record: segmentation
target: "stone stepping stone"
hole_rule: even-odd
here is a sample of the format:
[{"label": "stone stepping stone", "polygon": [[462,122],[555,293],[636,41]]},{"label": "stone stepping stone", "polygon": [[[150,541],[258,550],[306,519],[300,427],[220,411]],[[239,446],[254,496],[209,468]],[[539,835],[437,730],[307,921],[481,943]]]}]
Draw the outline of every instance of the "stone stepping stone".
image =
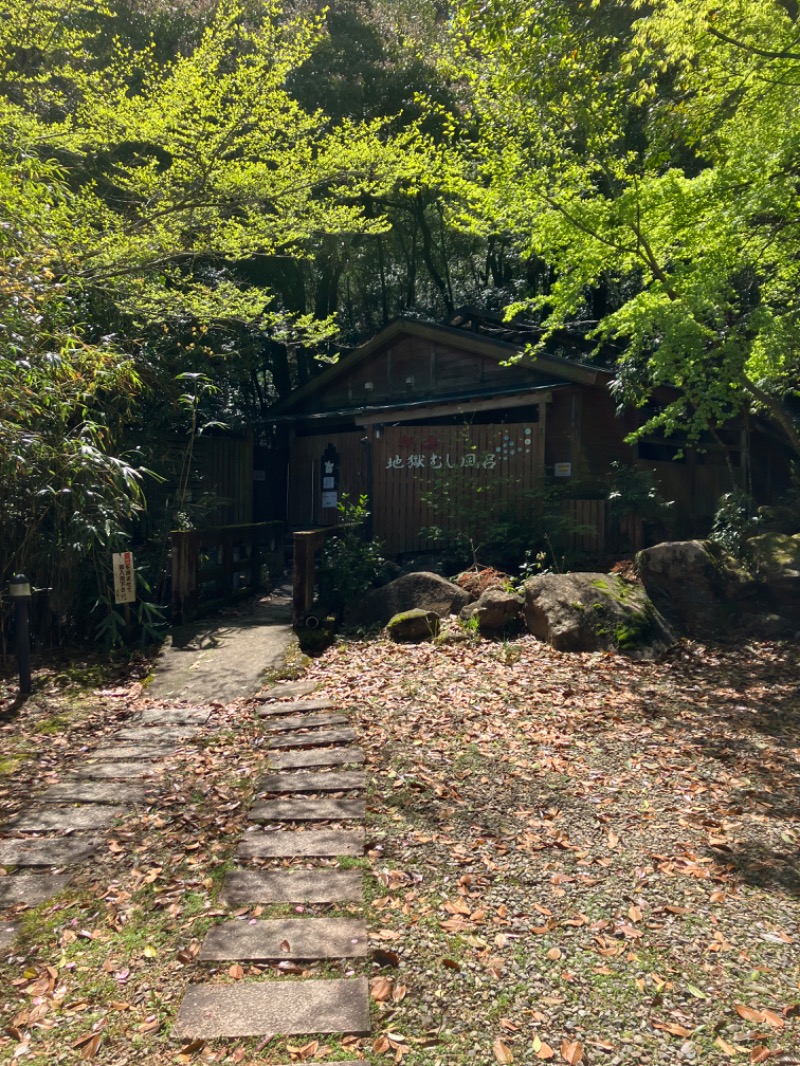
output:
[{"label": "stone stepping stone", "polygon": [[358,765],[364,763],[364,755],[361,749],[353,747],[334,747],[328,749],[269,754],[269,764],[272,769],[279,770],[290,770],[353,764]]},{"label": "stone stepping stone", "polygon": [[304,734],[281,735],[270,738],[268,747],[272,750],[279,749],[292,749],[306,747],[353,743],[357,738],[354,730],[347,728],[335,730],[320,730]]},{"label": "stone stepping stone", "polygon": [[363,897],[362,874],[359,870],[302,869],[298,870],[264,871],[260,870],[234,870],[226,876],[219,899],[227,907],[237,907],[252,904],[289,903],[329,903],[361,901]]},{"label": "stone stepping stone", "polygon": [[347,791],[363,789],[366,784],[366,775],[361,771],[285,774],[270,773],[265,775],[258,783],[258,791],[279,794],[301,792],[316,792]]},{"label": "stone stepping stone", "polygon": [[99,829],[110,827],[118,819],[129,813],[129,808],[120,806],[108,806],[99,804],[80,807],[48,808],[31,808],[1,828],[6,831],[39,832],[57,830],[71,830],[75,831]]},{"label": "stone stepping stone", "polygon": [[159,771],[148,762],[90,762],[83,765],[69,776],[69,780],[116,781],[129,781],[144,780],[157,777]]},{"label": "stone stepping stone", "polygon": [[98,748],[92,753],[92,757],[97,759],[121,761],[128,760],[134,760],[138,761],[147,760],[159,762],[165,757],[174,754],[178,746],[172,741],[156,743],[142,743],[138,744],[122,743],[118,745]]},{"label": "stone stepping stone", "polygon": [[341,714],[309,714],[304,716],[278,718],[265,723],[265,729],[270,732],[283,732],[301,729],[315,729],[323,727],[339,726],[348,725],[348,718]]},{"label": "stone stepping stone", "polygon": [[[122,787],[117,782],[78,780],[55,784],[44,791],[38,799],[54,803],[88,803],[109,804],[118,803],[121,798],[132,804],[143,803],[146,798],[147,789],[143,786],[126,782]],[[152,785],[149,792],[154,796]]]},{"label": "stone stepping stone", "polygon": [[202,726],[209,720],[211,713],[209,709],[189,708],[166,708],[162,709],[148,709],[141,712],[133,718],[131,724],[140,723],[149,726],[163,725],[170,728],[179,725],[193,725]]},{"label": "stone stepping stone", "polygon": [[171,741],[176,744],[181,741],[185,741],[195,736],[199,731],[198,727],[188,725],[183,727],[169,728],[160,728],[156,726],[136,728],[132,727],[120,730],[114,737],[121,742],[129,742],[140,744],[152,741],[156,743]]},{"label": "stone stepping stone", "polygon": [[326,699],[316,699],[291,702],[282,701],[268,704],[259,708],[257,714],[261,717],[267,717],[296,714],[303,714],[313,712],[331,710],[335,705],[333,701]]},{"label": "stone stepping stone", "polygon": [[368,950],[368,935],[364,921],[353,919],[307,918],[303,919],[248,921],[229,921],[213,927],[205,938],[198,957],[203,961],[226,961],[272,959],[308,960],[364,957]]},{"label": "stone stepping stone", "polygon": [[264,981],[223,986],[202,983],[190,987],[184,997],[172,1034],[181,1038],[210,1039],[221,1037],[238,1038],[242,1037],[334,1033],[367,1033],[370,1029],[368,984],[366,978],[313,980],[299,982]]},{"label": "stone stepping stone", "polygon": [[318,700],[289,703],[285,702],[269,704],[259,708],[257,713],[260,718],[277,718],[282,716],[299,715],[306,715],[316,712],[328,711],[334,708],[334,702],[327,700]]},{"label": "stone stepping stone", "polygon": [[316,799],[297,799],[266,801],[254,804],[248,814],[248,820],[258,822],[330,821],[363,820],[365,816],[365,804],[362,799],[350,798],[320,798]]},{"label": "stone stepping stone", "polygon": [[2,950],[14,941],[17,933],[17,926],[3,923],[0,926],[0,950]]},{"label": "stone stepping stone", "polygon": [[365,839],[363,831],[339,831],[335,830],[305,831],[291,831],[255,832],[246,834],[239,844],[236,854],[237,859],[258,858],[271,858],[364,856]]},{"label": "stone stepping stone", "polygon": [[22,903],[34,906],[51,898],[63,889],[69,882],[71,878],[67,875],[49,875],[14,874],[0,878],[0,908]]},{"label": "stone stepping stone", "polygon": [[0,864],[26,867],[37,866],[61,866],[84,861],[96,852],[100,845],[98,841],[81,837],[62,837],[16,839],[0,841]]},{"label": "stone stepping stone", "polygon": [[307,681],[298,681],[296,682],[279,683],[261,690],[255,697],[258,700],[279,700],[285,698],[290,698],[306,696],[314,692],[318,687],[317,682]]}]

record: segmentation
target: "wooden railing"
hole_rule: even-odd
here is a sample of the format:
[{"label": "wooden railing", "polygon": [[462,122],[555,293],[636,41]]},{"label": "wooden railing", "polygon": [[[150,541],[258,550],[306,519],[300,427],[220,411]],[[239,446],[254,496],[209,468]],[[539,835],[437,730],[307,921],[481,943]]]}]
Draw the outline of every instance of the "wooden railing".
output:
[{"label": "wooden railing", "polygon": [[293,534],[294,551],[293,570],[293,623],[297,625],[302,624],[313,606],[316,574],[316,555],[324,546],[328,538],[338,535],[345,526],[323,527],[307,531],[300,531]]},{"label": "wooden railing", "polygon": [[172,549],[172,585],[171,608],[173,622],[188,622],[206,612],[225,605],[263,586],[265,569],[269,580],[277,581],[284,567],[284,525],[281,521],[225,526],[187,531],[174,531],[170,534]]}]

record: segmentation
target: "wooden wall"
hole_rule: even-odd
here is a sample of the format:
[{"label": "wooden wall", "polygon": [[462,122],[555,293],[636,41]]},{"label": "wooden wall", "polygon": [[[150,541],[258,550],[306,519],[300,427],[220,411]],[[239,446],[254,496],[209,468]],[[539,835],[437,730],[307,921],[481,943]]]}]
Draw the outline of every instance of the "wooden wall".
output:
[{"label": "wooden wall", "polygon": [[526,385],[533,387],[547,383],[541,373],[522,366],[501,366],[497,359],[438,342],[406,335],[352,368],[352,372],[333,382],[321,394],[314,397],[315,409],[329,411],[361,402],[365,404],[414,401],[494,385],[503,390]]},{"label": "wooden wall", "polygon": [[251,524],[253,515],[253,445],[252,434],[246,438],[236,439],[222,437],[204,436],[197,439],[194,446],[195,467],[200,477],[192,482],[191,488],[195,499],[202,495],[211,495],[217,498],[204,517],[204,525]]},{"label": "wooden wall", "polygon": [[339,495],[346,492],[354,499],[362,493],[369,494],[374,535],[383,541],[389,555],[421,550],[435,545],[421,530],[435,526],[453,530],[464,511],[489,519],[513,508],[523,492],[534,487],[543,472],[543,425],[536,421],[503,425],[454,426],[425,426],[405,425],[380,429],[296,438],[290,468],[289,523],[294,530],[337,523],[337,511],[322,508],[320,463],[329,443],[338,450],[340,461]]}]

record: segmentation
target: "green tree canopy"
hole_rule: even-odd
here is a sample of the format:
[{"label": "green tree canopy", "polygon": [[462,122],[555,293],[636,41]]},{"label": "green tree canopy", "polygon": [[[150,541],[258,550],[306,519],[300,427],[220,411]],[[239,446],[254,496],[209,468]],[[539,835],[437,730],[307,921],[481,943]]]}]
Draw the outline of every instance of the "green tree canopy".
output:
[{"label": "green tree canopy", "polygon": [[551,329],[589,317],[589,294],[603,284],[613,290],[616,301],[593,327],[598,340],[620,342],[619,387],[622,399],[642,403],[661,385],[675,386],[681,393],[646,428],[688,429],[690,436],[746,407],[756,407],[772,419],[798,454],[800,439],[789,401],[799,387],[797,294],[800,287],[797,213],[799,104],[797,9],[774,0],[738,0],[721,6],[709,0],[636,0],[609,10],[584,0],[557,0],[549,5],[471,1],[460,4],[456,28],[460,61],[470,77],[481,134],[478,151],[468,158],[470,194],[484,225],[505,225],[517,235],[527,255],[540,257],[553,267],[555,279],[545,292],[512,308],[538,312]]}]

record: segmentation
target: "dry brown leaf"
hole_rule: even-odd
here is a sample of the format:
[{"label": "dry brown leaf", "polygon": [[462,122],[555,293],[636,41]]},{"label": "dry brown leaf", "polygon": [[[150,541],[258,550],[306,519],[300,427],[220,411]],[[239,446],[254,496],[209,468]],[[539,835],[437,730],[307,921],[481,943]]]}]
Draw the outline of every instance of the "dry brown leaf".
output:
[{"label": "dry brown leaf", "polygon": [[764,1024],[764,1017],[762,1011],[743,1005],[736,1005],[735,1010],[740,1017],[755,1024]]},{"label": "dry brown leaf", "polygon": [[514,1059],[512,1051],[499,1036],[494,1040],[493,1047],[493,1051],[496,1062],[503,1064],[508,1064],[513,1063]]},{"label": "dry brown leaf", "polygon": [[244,975],[244,969],[239,963],[235,963],[229,968],[228,973],[233,979],[238,981],[242,979]]},{"label": "dry brown leaf", "polygon": [[686,1038],[692,1035],[690,1030],[683,1026],[675,1023],[657,1023],[653,1023],[653,1028],[667,1032],[677,1037]]},{"label": "dry brown leaf", "polygon": [[763,1017],[764,1022],[771,1027],[776,1028],[782,1028],[785,1024],[785,1020],[780,1015],[773,1011],[766,1009],[762,1009],[761,1013]]},{"label": "dry brown leaf", "polygon": [[572,1066],[576,1066],[584,1061],[584,1053],[582,1044],[577,1041],[571,1042],[564,1040],[561,1046],[561,1053],[563,1060]]},{"label": "dry brown leaf", "polygon": [[723,1052],[723,1053],[729,1057],[736,1057],[738,1053],[735,1048],[725,1041],[722,1037],[718,1036],[715,1041],[715,1043]]},{"label": "dry brown leaf", "polygon": [[393,983],[391,979],[381,976],[373,978],[370,982],[370,993],[372,998],[377,1002],[384,1002],[390,999],[392,995]]}]

